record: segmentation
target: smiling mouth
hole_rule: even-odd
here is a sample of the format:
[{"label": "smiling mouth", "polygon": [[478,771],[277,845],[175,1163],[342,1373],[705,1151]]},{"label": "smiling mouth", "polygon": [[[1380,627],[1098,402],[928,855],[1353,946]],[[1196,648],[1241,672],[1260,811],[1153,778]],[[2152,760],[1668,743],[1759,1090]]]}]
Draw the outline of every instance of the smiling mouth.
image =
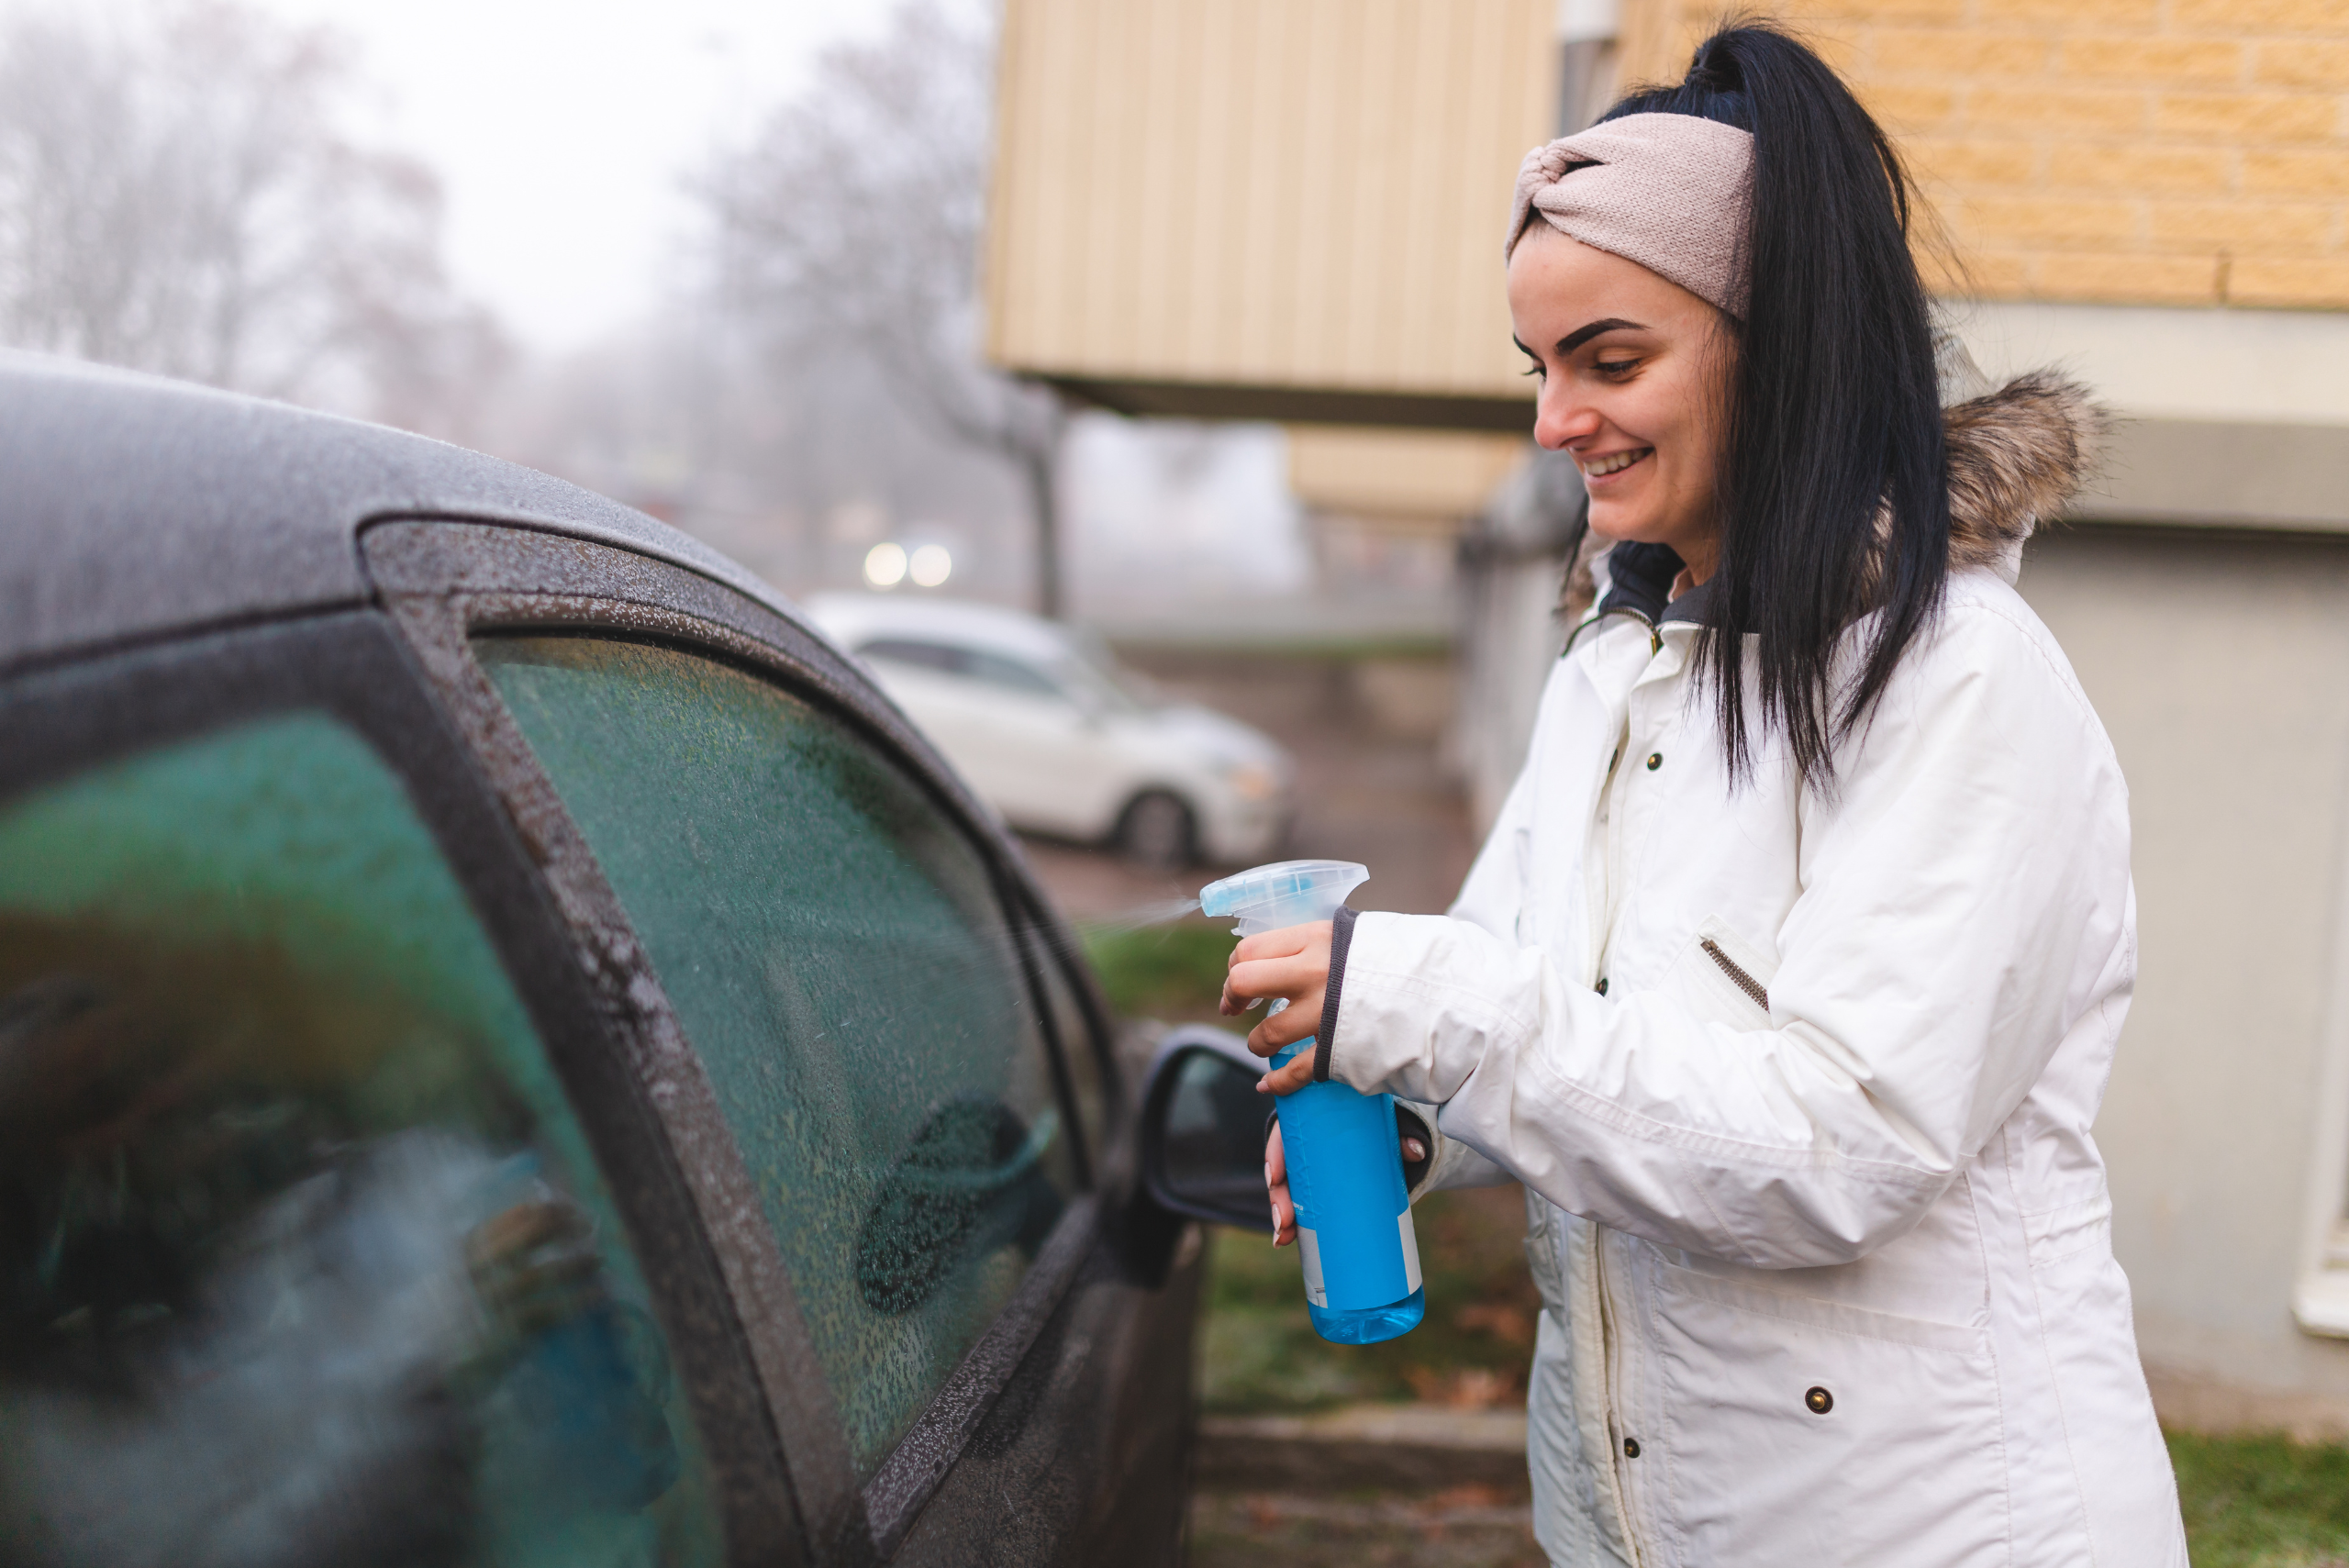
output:
[{"label": "smiling mouth", "polygon": [[1582,473],[1586,480],[1603,478],[1620,472],[1653,454],[1653,448],[1641,448],[1609,454],[1587,462],[1581,465]]}]

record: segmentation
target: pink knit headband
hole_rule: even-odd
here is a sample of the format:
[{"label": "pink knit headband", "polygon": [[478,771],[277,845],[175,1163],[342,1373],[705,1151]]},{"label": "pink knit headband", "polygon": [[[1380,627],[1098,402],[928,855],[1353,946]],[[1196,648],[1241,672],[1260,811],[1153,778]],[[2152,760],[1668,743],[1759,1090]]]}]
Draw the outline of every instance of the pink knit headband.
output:
[{"label": "pink knit headband", "polygon": [[1734,317],[1744,317],[1748,282],[1743,252],[1751,198],[1753,139],[1747,131],[1698,117],[1663,113],[1626,115],[1529,152],[1519,173],[1505,257],[1513,250],[1531,212],[1581,242],[1631,261],[1700,296]]}]

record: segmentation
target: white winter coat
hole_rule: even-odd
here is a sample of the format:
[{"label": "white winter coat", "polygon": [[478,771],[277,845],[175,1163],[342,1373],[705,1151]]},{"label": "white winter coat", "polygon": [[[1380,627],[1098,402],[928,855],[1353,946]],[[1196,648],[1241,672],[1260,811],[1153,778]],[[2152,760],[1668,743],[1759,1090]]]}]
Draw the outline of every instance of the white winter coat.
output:
[{"label": "white winter coat", "polygon": [[1731,788],[1712,712],[1690,695],[1691,625],[1610,617],[1587,628],[1549,679],[1526,765],[1449,917],[1359,916],[1344,951],[1329,1075],[1439,1107],[1435,1185],[1516,1176],[1529,1188],[1529,1252],[1544,1300],[1530,1392],[1538,1536],[1555,1564],[2147,1568],[2186,1562],[2174,1483],[2134,1345],[2128,1285],[2111,1253],[2105,1167],[2091,1135],[2136,965],[2126,789],[2109,740],[2056,641],[2010,584],[2029,516],[1982,516],[1967,498],[1944,612],[1906,656],[1864,736],[1838,752],[1835,798],[1800,790],[1782,747],[1765,746],[1751,783]]}]

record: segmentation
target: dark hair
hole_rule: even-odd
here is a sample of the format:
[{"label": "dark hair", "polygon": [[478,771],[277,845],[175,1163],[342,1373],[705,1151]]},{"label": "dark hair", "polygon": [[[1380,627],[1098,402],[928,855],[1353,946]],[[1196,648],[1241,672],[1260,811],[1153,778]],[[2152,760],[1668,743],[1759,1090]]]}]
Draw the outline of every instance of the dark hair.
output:
[{"label": "dark hair", "polygon": [[[1801,41],[1765,24],[1725,27],[1700,44],[1682,83],[1628,95],[1604,118],[1653,111],[1697,116],[1746,129],[1754,139],[1749,303],[1737,341],[1719,483],[1720,551],[1697,662],[1720,699],[1720,722],[1733,779],[1751,769],[1742,638],[1757,635],[1760,725],[1781,727],[1804,779],[1831,788],[1831,749],[1864,722],[1907,648],[1937,615],[1944,587],[1950,528],[1940,406],[1928,302],[1909,246],[1911,187],[1891,142],[1832,70]],[[1879,611],[1856,672],[1837,690],[1835,648],[1842,633],[1869,611]]]}]

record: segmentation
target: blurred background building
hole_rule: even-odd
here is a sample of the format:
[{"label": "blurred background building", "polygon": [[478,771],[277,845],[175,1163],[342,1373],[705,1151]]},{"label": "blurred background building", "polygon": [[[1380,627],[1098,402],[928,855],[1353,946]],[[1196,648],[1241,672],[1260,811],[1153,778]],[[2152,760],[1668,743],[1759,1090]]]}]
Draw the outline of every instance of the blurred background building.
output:
[{"label": "blurred background building", "polygon": [[[2135,1284],[2140,1337],[2165,1414],[2176,1422],[2349,1429],[2349,9],[2335,0],[1800,0],[1775,11],[1819,42],[1898,139],[1935,209],[1919,241],[1952,325],[1991,374],[2054,362],[2091,383],[2120,417],[2099,488],[2034,545],[2021,588],[2062,639],[2114,738],[2133,788],[2143,951],[2139,993],[2099,1131],[2112,1163],[2114,1243]],[[1718,8],[1660,0],[1008,0],[985,294],[989,357],[1082,403],[1139,416],[1284,421],[1293,488],[1325,555],[1455,561],[1460,700],[1451,750],[1486,818],[1514,771],[1556,626],[1559,550],[1580,495],[1574,477],[1524,450],[1531,399],[1508,337],[1498,244],[1521,151],[1586,123],[1626,84],[1675,78]]]}]

